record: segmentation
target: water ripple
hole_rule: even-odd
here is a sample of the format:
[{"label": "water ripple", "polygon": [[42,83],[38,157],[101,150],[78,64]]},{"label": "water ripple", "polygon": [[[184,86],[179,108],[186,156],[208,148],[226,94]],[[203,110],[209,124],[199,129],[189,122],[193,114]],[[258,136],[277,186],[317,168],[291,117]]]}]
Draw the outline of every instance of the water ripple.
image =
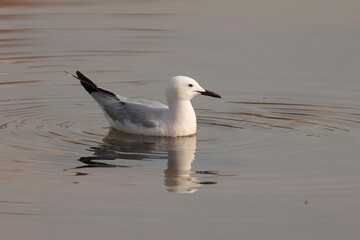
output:
[{"label": "water ripple", "polygon": [[229,111],[223,111],[201,110],[202,115],[199,119],[201,124],[217,126],[228,128],[239,129],[253,128],[258,129],[283,129],[295,131],[310,132],[321,134],[325,132],[351,132],[358,129],[360,122],[360,108],[354,107],[304,103],[300,100],[288,99],[282,101],[282,102],[269,99],[266,101],[252,101],[230,102],[231,106]]}]

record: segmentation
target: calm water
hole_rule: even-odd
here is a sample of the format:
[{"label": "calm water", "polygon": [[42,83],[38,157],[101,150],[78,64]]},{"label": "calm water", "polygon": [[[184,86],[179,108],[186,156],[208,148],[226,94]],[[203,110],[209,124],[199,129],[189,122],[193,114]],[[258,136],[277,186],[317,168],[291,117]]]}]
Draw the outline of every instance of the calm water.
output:
[{"label": "calm water", "polygon": [[[360,3],[356,1],[287,1],[283,0],[261,1],[114,1],[57,1],[53,0],[27,1],[0,1],[0,231],[1,239],[284,239],[358,239],[360,216]],[[174,75],[187,75],[197,79],[205,88],[221,93],[222,99],[199,97],[193,100],[198,117],[198,134],[192,137],[176,138],[162,138],[128,135],[111,129],[96,104],[77,82],[62,71],[82,71],[100,85],[128,97],[138,97],[164,101],[164,83]]]}]

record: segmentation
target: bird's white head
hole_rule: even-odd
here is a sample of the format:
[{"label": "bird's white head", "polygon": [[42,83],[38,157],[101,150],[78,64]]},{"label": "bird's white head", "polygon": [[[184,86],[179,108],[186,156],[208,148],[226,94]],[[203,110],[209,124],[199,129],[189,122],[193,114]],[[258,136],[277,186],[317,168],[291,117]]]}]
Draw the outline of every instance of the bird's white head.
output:
[{"label": "bird's white head", "polygon": [[175,76],[168,82],[166,90],[166,94],[168,102],[170,102],[178,100],[190,100],[197,95],[205,95],[218,98],[222,98],[219,94],[206,90],[199,85],[195,80],[189,77],[183,76]]}]

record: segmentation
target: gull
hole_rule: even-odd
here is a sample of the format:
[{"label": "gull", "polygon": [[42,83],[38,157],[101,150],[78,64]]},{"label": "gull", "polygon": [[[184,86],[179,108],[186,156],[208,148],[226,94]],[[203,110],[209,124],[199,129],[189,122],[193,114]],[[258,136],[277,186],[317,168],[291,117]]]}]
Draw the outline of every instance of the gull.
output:
[{"label": "gull", "polygon": [[170,79],[166,87],[166,92],[167,106],[159,102],[141,99],[132,99],[117,95],[110,91],[99,87],[82,73],[77,70],[76,75],[65,72],[78,79],[87,92],[91,95],[98,104],[112,127],[121,131],[128,133],[155,136],[164,136],[175,137],[195,135],[197,128],[196,115],[190,100],[197,95],[203,95],[218,98],[222,98],[219,94],[204,89],[192,78],[184,76],[176,76]]}]

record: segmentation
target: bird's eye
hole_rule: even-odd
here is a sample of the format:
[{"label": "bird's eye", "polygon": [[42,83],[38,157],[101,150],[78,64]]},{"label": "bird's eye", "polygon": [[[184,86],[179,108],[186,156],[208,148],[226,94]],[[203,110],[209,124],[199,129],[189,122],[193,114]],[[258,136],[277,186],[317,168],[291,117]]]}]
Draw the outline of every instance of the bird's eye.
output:
[{"label": "bird's eye", "polygon": [[193,84],[188,84],[188,87],[193,87]]}]

